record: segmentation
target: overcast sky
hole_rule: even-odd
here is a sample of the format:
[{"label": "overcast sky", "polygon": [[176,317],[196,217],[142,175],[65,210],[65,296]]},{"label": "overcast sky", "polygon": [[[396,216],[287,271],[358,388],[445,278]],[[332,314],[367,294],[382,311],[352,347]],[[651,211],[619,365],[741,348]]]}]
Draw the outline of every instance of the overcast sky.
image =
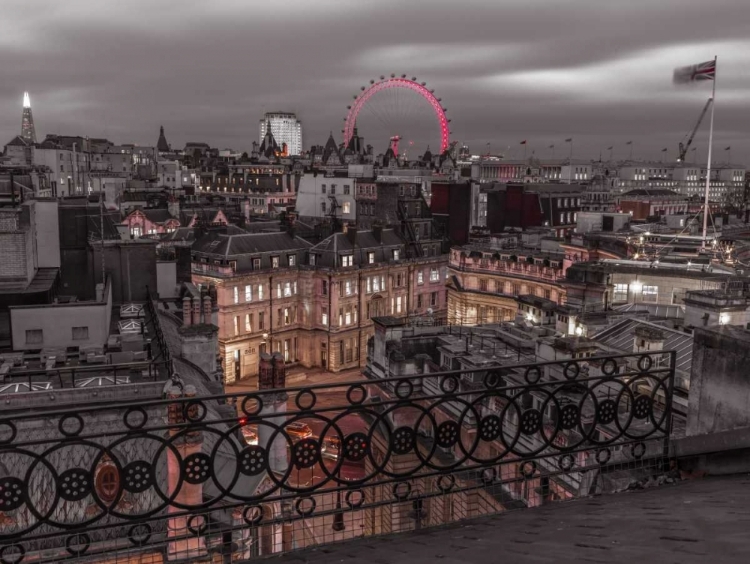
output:
[{"label": "overcast sky", "polygon": [[[427,82],[449,110],[454,139],[469,144],[475,152],[486,150],[486,143],[509,156],[523,155],[519,141],[528,140],[527,152],[549,157],[549,145],[556,144],[556,157],[568,154],[564,138],[573,137],[575,156],[596,157],[614,144],[616,158],[629,156],[627,141],[633,140],[633,157],[660,157],[662,148],[669,147],[669,158],[675,158],[678,143],[693,126],[710,92],[710,82],[682,89],[672,86],[672,68],[719,57],[715,141],[719,162],[727,158],[726,146],[732,146],[732,160],[747,163],[750,149],[750,0],[511,0],[335,0],[264,2],[257,0],[216,0],[200,2],[181,0],[1,0],[0,9],[0,138],[4,143],[20,132],[22,94],[30,91],[38,138],[50,133],[106,137],[117,143],[156,144],[160,124],[164,125],[169,143],[179,148],[187,141],[204,141],[213,146],[246,150],[257,136],[257,122],[266,110],[294,111],[302,121],[305,147],[325,141],[331,129],[339,139],[347,105],[362,85],[382,74],[405,73]],[[708,119],[696,139],[699,160],[706,160]],[[384,141],[365,138],[382,151]]]}]

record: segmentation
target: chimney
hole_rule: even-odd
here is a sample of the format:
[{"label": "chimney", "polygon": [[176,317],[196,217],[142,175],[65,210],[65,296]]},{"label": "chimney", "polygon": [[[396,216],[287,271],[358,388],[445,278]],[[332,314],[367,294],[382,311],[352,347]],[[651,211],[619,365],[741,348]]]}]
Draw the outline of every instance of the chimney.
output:
[{"label": "chimney", "polygon": [[380,243],[382,243],[382,232],[383,228],[382,225],[373,225],[372,228],[372,233],[375,239]]},{"label": "chimney", "polygon": [[203,308],[204,324],[212,324],[212,302],[211,298],[206,294],[203,298]]},{"label": "chimney", "polygon": [[189,326],[193,323],[191,318],[192,314],[191,300],[188,296],[184,296],[182,303],[182,308],[183,326]]},{"label": "chimney", "polygon": [[357,233],[357,228],[352,226],[349,226],[345,231],[347,238],[353,247],[356,245]]},{"label": "chimney", "polygon": [[194,297],[192,300],[192,312],[193,310],[192,323],[194,325],[200,325],[201,323],[200,316],[201,318],[201,302],[200,297]]}]

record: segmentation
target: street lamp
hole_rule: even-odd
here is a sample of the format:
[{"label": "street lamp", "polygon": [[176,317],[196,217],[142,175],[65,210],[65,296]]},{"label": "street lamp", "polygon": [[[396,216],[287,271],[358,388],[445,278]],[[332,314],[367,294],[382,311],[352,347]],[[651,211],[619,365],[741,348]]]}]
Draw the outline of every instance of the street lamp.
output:
[{"label": "street lamp", "polygon": [[[337,488],[337,494],[336,509],[332,526],[332,530],[336,532],[340,532],[345,530],[346,528],[344,520],[344,514],[342,508],[341,490]],[[340,487],[341,479],[341,468],[340,463],[337,472],[338,484]]]}]

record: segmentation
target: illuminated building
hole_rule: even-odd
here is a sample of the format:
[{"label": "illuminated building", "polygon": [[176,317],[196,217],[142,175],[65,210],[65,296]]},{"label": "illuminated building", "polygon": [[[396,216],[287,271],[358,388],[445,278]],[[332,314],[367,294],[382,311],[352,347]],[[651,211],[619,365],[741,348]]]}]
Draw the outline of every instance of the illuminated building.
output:
[{"label": "illuminated building", "polygon": [[265,114],[259,125],[259,142],[262,143],[270,126],[273,136],[280,147],[286,145],[288,156],[300,155],[302,152],[302,128],[301,123],[293,113],[281,112],[271,112]]},{"label": "illuminated building", "polygon": [[36,136],[29,95],[28,92],[24,92],[22,122],[22,128],[21,137],[26,141],[33,144],[36,143]]}]

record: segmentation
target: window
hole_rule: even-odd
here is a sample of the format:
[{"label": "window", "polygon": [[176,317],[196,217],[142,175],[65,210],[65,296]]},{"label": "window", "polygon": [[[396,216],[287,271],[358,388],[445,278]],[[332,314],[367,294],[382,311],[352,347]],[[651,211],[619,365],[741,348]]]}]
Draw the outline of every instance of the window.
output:
[{"label": "window", "polygon": [[265,327],[264,320],[264,312],[259,312],[258,317],[258,330],[263,331]]},{"label": "window", "polygon": [[345,214],[349,214],[351,210],[350,207],[350,202],[343,202],[342,207],[342,212]]},{"label": "window", "polygon": [[321,317],[321,321],[322,325],[327,326],[328,326],[328,311],[326,307],[322,307]]},{"label": "window", "polygon": [[401,273],[397,273],[395,278],[394,285],[396,287],[401,287],[403,284],[403,276]]},{"label": "window", "polygon": [[264,286],[261,284],[259,284],[258,287],[258,298],[259,300],[263,300],[264,296]]},{"label": "window", "polygon": [[436,292],[432,292],[431,295],[430,300],[430,304],[431,306],[435,306],[437,305],[438,297],[438,293]]},{"label": "window", "polygon": [[345,267],[349,267],[353,265],[353,255],[343,255],[341,256],[342,266]]},{"label": "window", "polygon": [[332,184],[330,188],[330,194],[332,194],[332,195],[336,193],[336,185],[334,184]]},{"label": "window", "polygon": [[436,268],[432,268],[430,272],[430,282],[435,282],[439,281],[439,270]]},{"label": "window", "polygon": [[373,252],[368,252],[368,264],[374,264],[375,262],[375,253]]},{"label": "window", "polygon": [[234,335],[237,336],[240,334],[240,317],[235,315],[234,320]]},{"label": "window", "polygon": [[393,259],[394,261],[398,261],[400,257],[400,250],[396,249],[394,249],[393,252]]},{"label": "window", "polygon": [[261,268],[261,259],[259,258],[256,258],[252,259],[252,266],[253,270],[260,270]]},{"label": "window", "polygon": [[422,307],[422,295],[421,293],[417,295],[417,309],[421,309]]},{"label": "window", "polygon": [[252,331],[253,314],[249,313],[245,315],[245,330],[247,333],[251,333]]},{"label": "window", "polygon": [[649,303],[656,303],[658,300],[658,286],[648,286],[644,285],[642,291],[642,301]]},{"label": "window", "polygon": [[345,325],[350,325],[352,321],[352,314],[350,310],[348,308],[345,314]]},{"label": "window", "polygon": [[561,225],[565,223],[565,215],[564,213],[560,213],[560,223]]},{"label": "window", "polygon": [[366,282],[366,293],[368,293],[368,294],[372,292],[372,281],[371,277],[367,277]]},{"label": "window", "polygon": [[272,268],[274,269],[278,269],[279,267],[279,258],[278,256],[275,256],[271,257]]},{"label": "window", "polygon": [[131,232],[132,236],[137,238],[141,236],[141,228],[138,226],[134,226],[133,228],[132,226]]},{"label": "window", "polygon": [[316,255],[314,254],[310,254],[309,259],[309,265],[314,266],[315,266],[316,262]]},{"label": "window", "polygon": [[87,326],[83,326],[81,327],[72,327],[72,340],[76,341],[77,340],[88,340],[89,336],[89,330]]},{"label": "window", "polygon": [[245,301],[247,302],[251,302],[252,300],[252,286],[250,285],[246,285],[245,288]]},{"label": "window", "polygon": [[480,287],[480,291],[488,291],[488,280],[486,279],[480,279],[479,283]]},{"label": "window", "polygon": [[290,309],[289,308],[285,308],[284,311],[284,323],[285,325],[289,325],[291,321]]},{"label": "window", "polygon": [[326,192],[326,185],[324,184],[321,185],[322,193],[325,194]]},{"label": "window", "polygon": [[324,281],[323,279],[321,287],[321,292],[324,296],[328,294],[328,283],[325,279]]},{"label": "window", "polygon": [[321,211],[324,215],[326,212],[326,204],[327,203],[323,202],[321,204]]},{"label": "window", "polygon": [[284,283],[284,297],[288,297],[292,295],[292,285],[290,281],[288,281]]},{"label": "window", "polygon": [[402,298],[401,296],[397,296],[396,299],[396,313],[401,313],[402,309]]},{"label": "window", "polygon": [[423,271],[422,270],[418,270],[420,271],[417,271],[417,284],[421,284],[420,285],[424,283]]},{"label": "window", "polygon": [[277,327],[281,327],[282,325],[282,310],[283,309],[279,308],[277,310]]},{"label": "window", "polygon": [[276,296],[277,298],[281,298],[281,283],[277,283],[276,292]]},{"label": "window", "polygon": [[345,283],[345,294],[346,296],[350,296],[352,293],[352,285],[351,281],[347,280]]},{"label": "window", "polygon": [[626,302],[628,299],[628,284],[614,284],[614,293],[613,298],[614,302]]},{"label": "window", "polygon": [[350,185],[344,185],[343,188],[343,194],[345,195],[349,195],[350,193]]},{"label": "window", "polygon": [[296,255],[288,255],[288,266],[292,267],[295,266],[296,262]]},{"label": "window", "polygon": [[239,287],[235,286],[233,289],[233,302],[234,304],[238,304],[239,302]]}]

